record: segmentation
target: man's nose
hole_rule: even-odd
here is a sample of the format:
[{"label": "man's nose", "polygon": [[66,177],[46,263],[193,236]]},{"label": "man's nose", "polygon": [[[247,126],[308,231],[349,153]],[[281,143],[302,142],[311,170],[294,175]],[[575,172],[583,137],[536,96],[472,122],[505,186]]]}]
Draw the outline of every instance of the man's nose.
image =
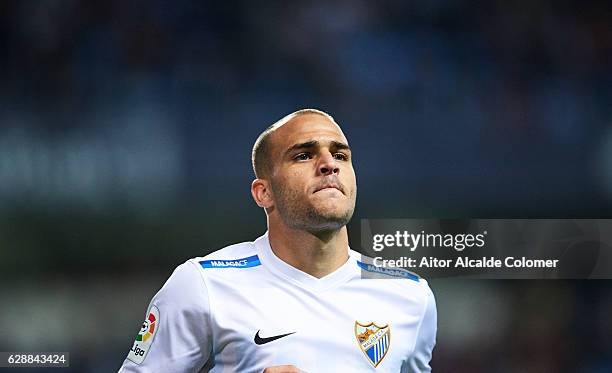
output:
[{"label": "man's nose", "polygon": [[324,175],[335,174],[339,173],[339,168],[336,160],[333,155],[329,152],[325,152],[321,157],[320,162],[318,166],[319,172]]}]

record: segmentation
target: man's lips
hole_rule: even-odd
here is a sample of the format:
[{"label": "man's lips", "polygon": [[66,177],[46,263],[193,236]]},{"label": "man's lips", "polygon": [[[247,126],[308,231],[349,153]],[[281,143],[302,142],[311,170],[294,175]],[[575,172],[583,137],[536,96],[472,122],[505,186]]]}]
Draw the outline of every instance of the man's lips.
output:
[{"label": "man's lips", "polygon": [[316,193],[323,190],[330,189],[335,189],[343,193],[344,195],[344,193],[341,186],[339,184],[335,183],[327,183],[318,187],[317,187],[313,193]]}]

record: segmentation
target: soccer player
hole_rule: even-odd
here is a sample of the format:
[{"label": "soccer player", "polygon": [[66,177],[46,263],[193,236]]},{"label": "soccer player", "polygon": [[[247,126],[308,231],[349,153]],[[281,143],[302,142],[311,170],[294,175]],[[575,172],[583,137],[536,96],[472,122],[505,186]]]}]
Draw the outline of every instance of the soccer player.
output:
[{"label": "soccer player", "polygon": [[[307,372],[428,372],[436,334],[436,311],[434,297],[426,281],[406,271],[379,271],[349,248],[346,226],[353,214],[357,190],[351,150],[343,131],[330,115],[314,109],[304,109],[286,116],[265,130],[256,141],[251,155],[256,178],[251,185],[252,198],[266,212],[268,231],[254,241],[229,246],[203,257],[191,259],[179,266],[151,301],[142,326],[120,372],[260,372],[268,373]],[[363,275],[376,272],[379,278],[373,279]]]}]

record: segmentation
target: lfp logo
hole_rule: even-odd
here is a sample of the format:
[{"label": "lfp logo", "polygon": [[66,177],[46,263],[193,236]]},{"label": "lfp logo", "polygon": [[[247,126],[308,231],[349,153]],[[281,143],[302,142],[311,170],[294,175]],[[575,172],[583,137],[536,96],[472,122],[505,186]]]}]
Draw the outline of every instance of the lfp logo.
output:
[{"label": "lfp logo", "polygon": [[147,318],[143,323],[143,324],[140,331],[136,337],[136,341],[142,341],[142,342],[146,341],[152,336],[155,331],[156,321],[157,321],[155,315],[151,312],[150,312]]},{"label": "lfp logo", "polygon": [[142,363],[147,355],[155,336],[159,329],[160,325],[160,316],[159,309],[153,304],[149,310],[148,315],[144,321],[139,332],[136,337],[132,348],[128,354],[128,359],[138,364]]}]

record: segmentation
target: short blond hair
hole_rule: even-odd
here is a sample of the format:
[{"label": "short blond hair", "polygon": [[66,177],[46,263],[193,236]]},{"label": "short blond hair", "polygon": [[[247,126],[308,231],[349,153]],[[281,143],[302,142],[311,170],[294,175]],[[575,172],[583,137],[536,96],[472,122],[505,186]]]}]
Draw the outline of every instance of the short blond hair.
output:
[{"label": "short blond hair", "polygon": [[306,114],[317,114],[325,117],[335,123],[334,118],[326,112],[312,108],[308,108],[304,109],[300,109],[285,116],[268,127],[259,135],[254,144],[252,151],[251,158],[253,170],[256,178],[265,178],[270,174],[271,170],[269,138],[274,131],[291,120],[298,116]]}]

